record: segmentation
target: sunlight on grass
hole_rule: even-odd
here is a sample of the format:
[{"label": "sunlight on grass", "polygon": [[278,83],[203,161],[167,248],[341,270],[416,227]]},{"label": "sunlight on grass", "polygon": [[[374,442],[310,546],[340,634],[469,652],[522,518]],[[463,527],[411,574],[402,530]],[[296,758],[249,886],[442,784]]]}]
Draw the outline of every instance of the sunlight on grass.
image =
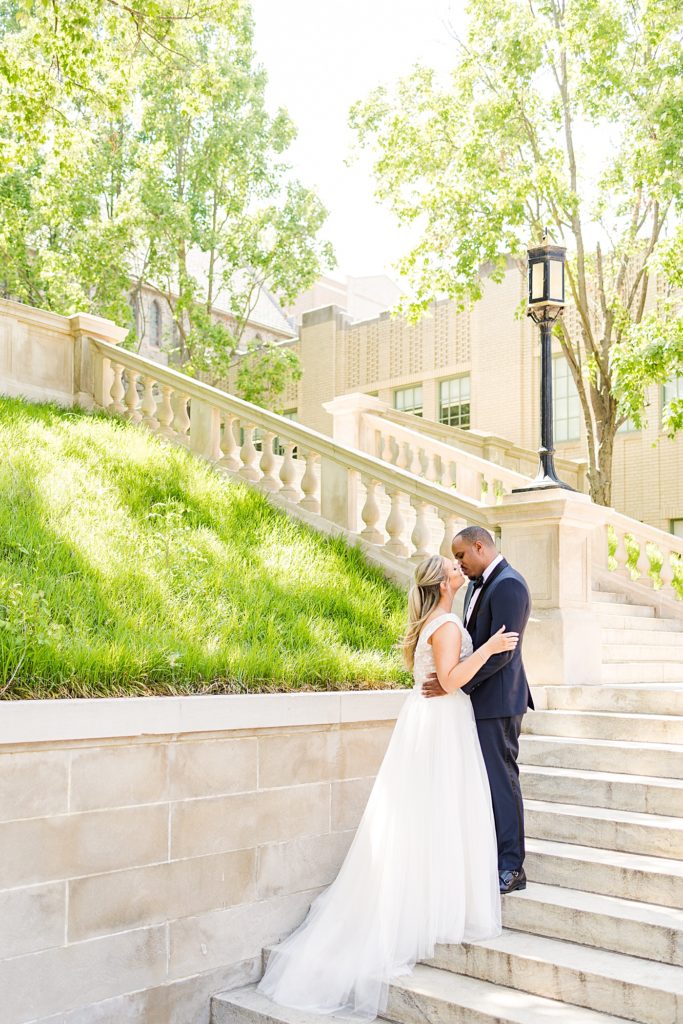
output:
[{"label": "sunlight on grass", "polygon": [[388,686],[407,681],[393,646],[404,624],[405,596],[343,542],[322,537],[273,509],[259,493],[225,479],[182,449],[165,444],[143,430],[107,417],[0,398],[0,694],[6,698],[125,695],[158,693],[231,692]]}]

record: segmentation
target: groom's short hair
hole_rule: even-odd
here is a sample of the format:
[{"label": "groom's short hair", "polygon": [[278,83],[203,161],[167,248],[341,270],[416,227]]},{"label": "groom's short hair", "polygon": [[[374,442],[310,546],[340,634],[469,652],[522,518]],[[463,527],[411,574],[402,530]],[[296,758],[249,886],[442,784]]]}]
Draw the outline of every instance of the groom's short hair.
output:
[{"label": "groom's short hair", "polygon": [[454,538],[453,543],[459,538],[467,544],[472,545],[478,542],[482,544],[482,546],[490,548],[495,547],[495,543],[490,533],[484,528],[477,526],[469,526],[457,533]]}]

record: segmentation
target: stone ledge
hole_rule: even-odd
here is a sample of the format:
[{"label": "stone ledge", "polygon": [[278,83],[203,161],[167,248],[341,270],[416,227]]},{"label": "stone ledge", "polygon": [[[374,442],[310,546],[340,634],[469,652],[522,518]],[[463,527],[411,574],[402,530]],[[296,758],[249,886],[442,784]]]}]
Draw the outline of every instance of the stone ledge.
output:
[{"label": "stone ledge", "polygon": [[319,725],[334,725],[392,720],[396,718],[407,695],[407,690],[345,691],[326,693],[249,694],[202,696],[3,701],[0,707],[0,747],[45,742],[160,736]]}]

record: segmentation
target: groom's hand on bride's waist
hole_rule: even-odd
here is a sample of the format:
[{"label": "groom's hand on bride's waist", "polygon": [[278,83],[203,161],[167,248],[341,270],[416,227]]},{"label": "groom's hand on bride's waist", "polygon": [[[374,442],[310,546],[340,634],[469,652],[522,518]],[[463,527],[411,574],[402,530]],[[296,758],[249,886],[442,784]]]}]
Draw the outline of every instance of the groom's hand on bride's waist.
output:
[{"label": "groom's hand on bride's waist", "polygon": [[433,673],[429,676],[428,676],[422,686],[422,695],[427,698],[445,696],[447,692],[441,687],[436,673]]}]

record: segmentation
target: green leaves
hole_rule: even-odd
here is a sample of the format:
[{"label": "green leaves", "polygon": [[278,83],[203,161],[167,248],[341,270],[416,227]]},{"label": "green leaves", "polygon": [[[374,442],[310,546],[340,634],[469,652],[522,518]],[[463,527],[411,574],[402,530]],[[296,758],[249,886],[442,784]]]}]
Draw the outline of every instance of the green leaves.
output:
[{"label": "green leaves", "polygon": [[[661,271],[681,283],[670,258],[665,268],[665,228],[683,213],[683,7],[678,0],[523,0],[470,0],[468,38],[459,40],[451,76],[444,82],[426,68],[417,68],[390,93],[381,88],[353,108],[349,117],[361,144],[373,152],[377,197],[389,205],[401,222],[419,225],[419,239],[398,265],[414,289],[405,311],[418,318],[436,297],[449,296],[462,306],[481,297],[483,274],[499,280],[509,258],[522,256],[530,238],[539,239],[544,228],[569,247],[569,294],[581,317],[573,334],[564,326],[562,340],[581,399],[587,428],[592,496],[608,502],[612,444],[621,409],[638,408],[646,378],[635,374],[625,356],[664,336],[652,303],[651,276],[661,249]],[[676,363],[667,356],[667,373]],[[647,328],[637,328],[649,316]]]},{"label": "green leaves", "polygon": [[0,285],[4,294],[65,313],[86,310],[130,323],[126,294],[134,275],[138,290],[151,287],[166,304],[175,323],[173,350],[179,365],[216,383],[225,381],[247,323],[264,288],[289,302],[334,261],[331,247],[317,237],[327,214],[317,197],[293,177],[283,157],[296,132],[285,110],[270,114],[265,105],[266,72],[255,62],[251,9],[239,0],[142,0],[134,5],[111,0],[73,0],[68,4],[16,0],[0,9]]}]

